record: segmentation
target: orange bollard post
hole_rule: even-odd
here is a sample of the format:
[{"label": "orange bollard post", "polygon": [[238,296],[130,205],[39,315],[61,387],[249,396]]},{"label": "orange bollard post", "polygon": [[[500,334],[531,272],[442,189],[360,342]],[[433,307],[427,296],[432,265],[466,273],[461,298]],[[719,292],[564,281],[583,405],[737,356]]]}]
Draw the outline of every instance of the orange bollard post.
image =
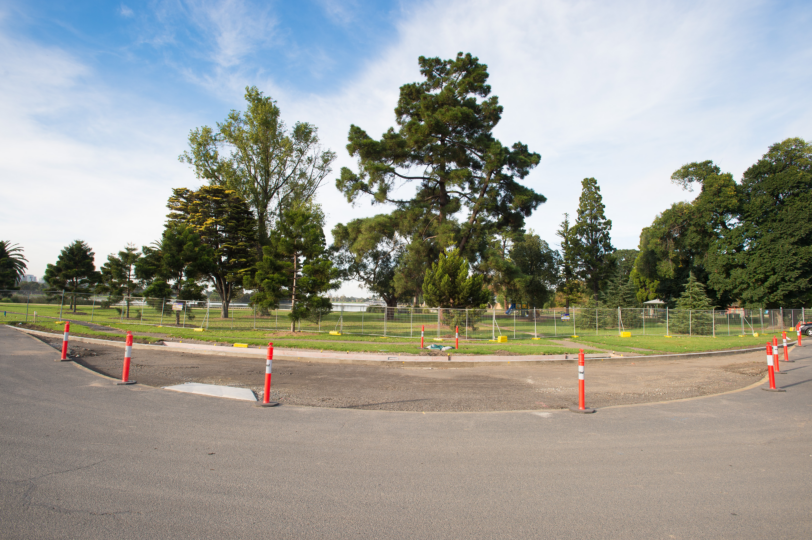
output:
[{"label": "orange bollard post", "polygon": [[783,361],[786,362],[795,362],[791,360],[790,361],[788,354],[788,343],[787,338],[786,331],[783,331],[782,337],[783,341]]},{"label": "orange bollard post", "polygon": [[421,328],[421,343],[420,348],[423,349],[424,347],[424,325],[422,325]]},{"label": "orange bollard post", "polygon": [[775,366],[774,370],[776,374],[781,373],[780,368],[779,355],[778,340],[776,336],[774,336],[772,346],[774,358],[774,366]]},{"label": "orange bollard post", "polygon": [[457,325],[455,328],[455,349],[459,350],[459,328]]},{"label": "orange bollard post", "polygon": [[768,342],[766,346],[767,359],[768,369],[768,375],[769,387],[767,388],[762,387],[762,389],[766,391],[779,392],[785,392],[785,390],[776,388],[775,384],[774,367],[774,352],[771,344]]},{"label": "orange bollard post", "polygon": [[130,331],[127,331],[127,334],[125,344],[125,355],[122,373],[122,380],[116,384],[119,385],[129,385],[137,383],[133,380],[129,381],[129,374],[131,362],[132,351],[133,337]]},{"label": "orange bollard post", "polygon": [[65,325],[63,337],[63,341],[60,361],[64,361],[67,360],[68,346],[69,339],[70,323],[66,321]]},{"label": "orange bollard post", "polygon": [[585,359],[583,349],[580,349],[579,354],[578,367],[579,389],[579,403],[577,408],[574,406],[570,407],[570,411],[585,414],[594,413],[596,409],[586,408],[585,405]]},{"label": "orange bollard post", "polygon": [[261,404],[257,404],[258,407],[271,407],[278,406],[279,402],[271,402],[270,398],[272,375],[273,346],[272,342],[269,342],[266,359],[265,380],[263,401]]}]

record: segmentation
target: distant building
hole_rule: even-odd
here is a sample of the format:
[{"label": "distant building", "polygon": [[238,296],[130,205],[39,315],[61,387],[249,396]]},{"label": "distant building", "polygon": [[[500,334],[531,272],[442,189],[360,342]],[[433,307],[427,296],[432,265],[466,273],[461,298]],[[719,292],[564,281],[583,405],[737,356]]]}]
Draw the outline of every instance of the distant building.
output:
[{"label": "distant building", "polygon": [[36,276],[28,274],[25,274],[21,281],[26,282],[38,282],[38,280]]}]

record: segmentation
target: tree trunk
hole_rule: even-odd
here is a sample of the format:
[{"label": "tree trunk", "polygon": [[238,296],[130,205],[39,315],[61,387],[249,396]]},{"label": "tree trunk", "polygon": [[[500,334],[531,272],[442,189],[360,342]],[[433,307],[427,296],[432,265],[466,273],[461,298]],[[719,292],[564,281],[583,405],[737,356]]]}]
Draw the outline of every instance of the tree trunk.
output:
[{"label": "tree trunk", "polygon": [[218,279],[219,280],[215,280],[215,287],[217,291],[221,298],[221,318],[226,319],[229,317],[228,310],[229,312],[230,294],[231,290],[228,284]]},{"label": "tree trunk", "polygon": [[397,298],[392,298],[388,299],[384,298],[386,306],[386,319],[390,321],[395,319],[395,311],[397,307]]},{"label": "tree trunk", "polygon": [[[297,281],[298,259],[298,253],[294,253],[293,258],[293,282],[291,292],[292,292],[291,301],[291,314],[293,314],[295,306],[296,298],[296,285]],[[296,321],[293,319],[291,319],[291,332],[295,332],[295,327]]]}]

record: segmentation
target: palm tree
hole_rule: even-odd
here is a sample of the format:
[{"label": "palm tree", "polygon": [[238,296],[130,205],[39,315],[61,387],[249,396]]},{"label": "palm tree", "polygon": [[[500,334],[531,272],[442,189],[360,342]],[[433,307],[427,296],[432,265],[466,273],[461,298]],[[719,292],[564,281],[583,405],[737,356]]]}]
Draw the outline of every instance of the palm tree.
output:
[{"label": "palm tree", "polygon": [[4,290],[15,289],[17,285],[24,275],[27,268],[27,260],[22,256],[23,250],[17,245],[12,245],[10,241],[0,240],[0,290]]}]

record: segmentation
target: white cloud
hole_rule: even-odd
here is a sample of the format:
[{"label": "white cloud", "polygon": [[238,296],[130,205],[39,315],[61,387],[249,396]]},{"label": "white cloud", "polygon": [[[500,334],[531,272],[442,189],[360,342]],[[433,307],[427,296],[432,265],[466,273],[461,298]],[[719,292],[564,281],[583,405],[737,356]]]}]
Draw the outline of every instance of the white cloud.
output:
[{"label": "white cloud", "polygon": [[359,7],[357,0],[316,0],[329,19],[336,23],[344,25],[348,24],[356,20],[356,12]]},{"label": "white cloud", "polygon": [[127,6],[123,4],[121,4],[119,10],[120,15],[126,18],[134,17],[134,13],[132,9]]},{"label": "white cloud", "polygon": [[136,96],[107,88],[82,61],[60,50],[0,35],[0,189],[4,203],[0,224],[3,235],[24,247],[30,273],[41,276],[47,264],[55,261],[61,248],[75,239],[84,239],[95,249],[97,266],[101,265],[108,253],[117,252],[130,240],[141,246],[159,237],[166,212],[164,206],[173,186],[191,185],[194,180],[176,160],[182,142],[192,121]]}]

